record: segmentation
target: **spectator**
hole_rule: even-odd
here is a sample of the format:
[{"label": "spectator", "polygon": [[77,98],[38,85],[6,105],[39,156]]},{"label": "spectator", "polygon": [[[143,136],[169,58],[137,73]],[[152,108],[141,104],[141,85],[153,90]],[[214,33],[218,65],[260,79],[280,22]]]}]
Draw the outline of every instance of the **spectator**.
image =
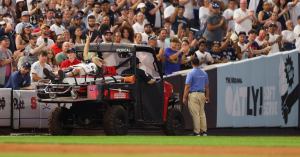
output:
[{"label": "spectator", "polygon": [[234,26],[235,26],[233,18],[234,12],[234,11],[236,8],[236,0],[229,0],[228,4],[228,8],[223,12],[223,15],[226,20],[227,25],[228,23],[228,29],[226,30],[230,31],[234,31],[235,30]]},{"label": "spectator", "polygon": [[199,8],[199,13],[200,27],[200,31],[203,32],[204,32],[204,29],[205,31],[207,24],[206,26],[208,16],[210,15],[210,1],[208,0],[203,0],[203,4],[205,4]]},{"label": "spectator", "polygon": [[4,36],[6,35],[0,37],[0,74],[1,72],[0,79],[0,87],[3,87],[7,82],[12,72],[13,68],[13,64],[12,52],[8,49],[10,44],[8,36]]},{"label": "spectator", "polygon": [[113,34],[110,30],[107,30],[104,34],[104,41],[102,42],[107,43],[112,43],[113,41],[113,36],[112,38]]},{"label": "spectator", "polygon": [[177,15],[175,17],[174,21],[170,21],[172,22],[172,30],[176,33],[178,34],[178,28],[180,24],[182,25],[182,29],[187,30],[185,29],[189,28],[188,19],[183,16],[185,10],[184,6],[178,6],[177,9]]},{"label": "spectator", "polygon": [[253,22],[257,21],[256,20],[256,18],[254,12],[255,11],[247,10],[247,0],[240,0],[240,8],[235,10],[233,18],[235,22],[235,29],[236,33],[242,32],[246,32],[248,33],[252,28]]},{"label": "spectator", "polygon": [[58,35],[56,39],[56,42],[52,45],[50,49],[54,54],[55,55],[62,51],[62,44],[64,43],[64,39],[63,35]]},{"label": "spectator", "polygon": [[136,21],[132,27],[134,31],[134,33],[140,33],[144,32],[144,26],[146,23],[146,21],[145,21],[143,13],[139,12],[137,15]]},{"label": "spectator", "polygon": [[29,37],[31,33],[31,25],[27,23],[22,25],[24,26],[23,27],[21,32],[16,37],[16,42],[15,40],[17,50],[21,50],[25,48],[29,43]]},{"label": "spectator", "polygon": [[208,17],[207,22],[207,27],[205,31],[203,36],[207,39],[207,43],[209,47],[209,48],[213,41],[222,41],[225,33],[227,30],[227,26],[225,18],[221,15],[220,14],[220,6],[218,3],[214,3],[212,4],[211,15]]},{"label": "spectator", "polygon": [[36,44],[37,40],[37,36],[35,35],[30,35],[29,38],[29,43],[25,48],[24,53],[24,57],[20,58],[19,62],[18,63],[18,67],[20,67],[23,63],[27,62],[31,64],[32,64],[38,60],[38,58],[40,51],[46,49],[46,43],[41,43],[43,44],[39,45]]},{"label": "spectator", "polygon": [[297,38],[296,34],[293,32],[294,28],[292,20],[288,20],[287,22],[286,20],[286,24],[287,30],[285,30],[281,32],[282,38],[283,50],[292,50],[296,48],[295,43],[295,42]]},{"label": "spectator", "polygon": [[22,15],[21,18],[21,19],[20,23],[17,24],[15,30],[17,34],[20,34],[22,30],[24,24],[30,24],[29,21],[30,23],[29,18],[30,20],[30,15],[28,11],[23,11],[21,15]]},{"label": "spectator", "polygon": [[100,22],[102,18],[100,14],[101,12],[101,3],[97,2],[96,1],[93,5],[93,10],[92,8],[93,11],[87,16],[91,16],[91,15],[95,16],[96,22]]},{"label": "spectator", "polygon": [[138,44],[141,45],[142,43],[142,37],[141,33],[135,33],[134,38],[134,44]]},{"label": "spectator", "polygon": [[171,5],[170,5],[164,9],[164,17],[165,21],[168,21],[172,23],[174,22],[177,15],[179,2],[178,0],[170,0]]},{"label": "spectator", "polygon": [[26,62],[22,64],[21,68],[17,71],[13,72],[9,78],[8,82],[6,83],[5,88],[12,88],[13,90],[28,89],[32,89],[31,85],[31,81],[30,74],[31,64],[27,62]]},{"label": "spectator", "polygon": [[74,37],[75,31],[78,27],[81,28],[82,31],[86,29],[85,25],[82,21],[82,16],[78,15],[75,15],[73,19],[73,22],[69,28],[69,31],[71,35],[73,35],[72,39]]},{"label": "spectator", "polygon": [[85,41],[84,36],[82,30],[82,28],[80,27],[76,27],[74,34],[72,36],[71,40],[74,45],[84,44]]},{"label": "spectator", "polygon": [[115,17],[114,13],[110,8],[110,2],[107,0],[103,0],[101,4],[103,5],[101,5],[102,11],[102,15],[108,16],[110,20],[110,24],[111,26],[115,24],[116,17]]},{"label": "spectator", "polygon": [[206,51],[207,47],[206,46],[206,41],[204,40],[200,40],[199,43],[199,47],[198,51],[195,52],[195,57],[197,57],[200,62],[199,65],[200,63],[200,68],[204,68],[206,66],[210,64],[213,64],[214,62],[214,61],[212,57],[209,52]]},{"label": "spectator", "polygon": [[59,35],[63,34],[64,30],[65,32],[65,28],[62,24],[62,16],[64,16],[60,13],[56,13],[55,16],[55,22],[52,26],[51,24],[50,30],[56,33],[55,34],[55,35]]},{"label": "spectator", "polygon": [[63,61],[62,62],[60,65],[60,69],[63,70],[65,70],[71,66],[76,65],[82,62],[76,58],[76,54],[75,49],[71,49],[73,48],[69,49],[66,51],[68,59],[67,59]]},{"label": "spectator", "polygon": [[275,53],[280,52],[281,43],[282,37],[281,35],[275,33],[276,29],[277,29],[277,25],[273,23],[274,24],[270,24],[268,29],[269,41],[268,39],[269,43],[269,44],[271,47],[270,53]]},{"label": "spectator", "polygon": [[[24,0],[16,0],[16,10],[15,8],[16,14],[16,20],[15,22],[17,23],[22,22],[29,23],[29,18],[30,15],[28,11],[27,10],[27,5],[26,5]],[[20,26],[16,28],[16,33],[19,33],[21,28],[23,27],[21,26]],[[22,16],[27,16],[29,17],[27,17],[26,17],[26,21],[25,18],[25,17]],[[18,28],[20,29],[17,29]]]},{"label": "spectator", "polygon": [[275,23],[277,27],[276,28],[275,32],[278,34],[280,34],[281,30],[282,32],[282,27],[281,23],[277,21],[278,19],[278,14],[275,12],[273,12],[271,16],[270,20],[266,21],[264,27],[267,28],[269,27],[269,25],[274,23],[274,25]]},{"label": "spectator", "polygon": [[47,63],[48,56],[47,51],[41,51],[39,55],[39,60],[36,62],[32,64],[31,69],[31,78],[32,82],[36,82],[42,79],[46,79],[46,75],[44,73],[44,69],[49,69],[47,70],[52,71],[52,69],[50,65],[48,64]]},{"label": "spectator", "polygon": [[51,51],[47,51],[47,55],[48,53],[47,58],[47,64],[51,66],[50,67],[54,70],[52,71],[58,71],[58,65],[57,65],[54,53]]},{"label": "spectator", "polygon": [[97,30],[96,25],[96,20],[95,16],[91,15],[89,16],[88,17],[88,23],[87,28],[84,32],[83,34],[92,34],[91,41],[93,42],[97,42],[99,39],[100,32]]},{"label": "spectator", "polygon": [[54,43],[55,42],[51,39],[50,38],[50,27],[48,25],[44,24],[41,28],[41,36],[37,39],[37,43],[35,44],[40,45],[43,43],[45,43],[47,46],[47,48],[51,48],[51,47]]},{"label": "spectator", "polygon": [[277,13],[278,13],[278,21],[280,22],[283,29],[287,29],[286,28],[285,22],[290,19],[289,8],[287,5],[287,0],[280,0],[279,3],[280,4],[276,7],[275,7],[273,11]]},{"label": "spectator", "polygon": [[134,32],[132,28],[127,26],[123,26],[120,30],[122,34],[122,38],[121,43],[133,43],[134,39]]},{"label": "spectator", "polygon": [[300,14],[300,2],[297,0],[293,0],[289,2],[288,2],[287,6],[289,9],[290,16],[294,26],[297,25],[297,18]]},{"label": "spectator", "polygon": [[0,5],[0,9],[2,13],[6,13],[12,16],[13,21],[11,22],[15,22],[14,19],[16,19],[16,10],[15,12],[16,7],[14,3],[13,4],[12,0],[2,0],[2,4]]},{"label": "spectator", "polygon": [[148,37],[154,33],[152,29],[151,24],[145,24],[144,27],[144,32],[140,35],[142,35],[142,42],[147,43],[148,41]]},{"label": "spectator", "polygon": [[69,42],[64,42],[62,46],[62,52],[59,53],[55,55],[56,62],[59,66],[61,63],[61,62],[67,59],[67,52],[71,47],[71,43]]},{"label": "spectator", "polygon": [[114,43],[121,43],[122,37],[121,32],[117,31],[119,32],[115,32],[114,35],[114,41],[113,39]]},{"label": "spectator", "polygon": [[258,56],[264,54],[268,54],[270,50],[271,47],[261,48],[255,40],[257,35],[256,31],[254,30],[250,30],[248,33],[249,37],[248,35],[248,42],[247,46],[249,51],[248,52],[248,58],[250,58]]},{"label": "spectator", "polygon": [[63,34],[64,40],[64,41],[71,42],[71,37],[70,32],[66,29],[65,31],[64,29],[62,36]]},{"label": "spectator", "polygon": [[268,46],[268,40],[266,40],[267,32],[263,29],[262,28],[259,32],[259,33],[256,39],[255,40],[259,46],[259,47],[264,48]]},{"label": "spectator", "polygon": [[162,19],[163,21],[161,14],[162,16],[162,12],[161,12],[163,5],[163,1],[161,0],[158,4],[153,1],[155,0],[146,0],[146,4],[145,2],[146,9],[145,16],[147,20],[153,28],[158,29],[160,29],[162,26]]},{"label": "spectator", "polygon": [[182,49],[178,49],[178,43],[179,45],[181,44],[178,38],[173,38],[169,41],[171,41],[170,47],[166,48],[165,51],[164,55],[165,59],[165,68],[164,66],[165,71],[164,71],[166,75],[168,75],[172,74],[172,73],[180,70],[180,66],[182,62],[182,53],[183,53]]},{"label": "spectator", "polygon": [[214,41],[212,44],[212,46],[210,52],[211,55],[214,60],[213,62],[216,63],[226,63],[228,61],[223,54],[223,50],[225,49],[224,45],[220,44],[222,43],[218,41]]},{"label": "spectator", "polygon": [[41,10],[43,6],[41,5],[43,5],[41,0],[32,0],[30,5],[32,6],[28,8],[31,16],[30,18],[30,22],[35,28],[38,24],[38,19],[43,16],[43,14],[42,10]]},{"label": "spectator", "polygon": [[167,29],[162,28],[159,32],[159,36],[157,42],[157,46],[160,48],[165,49],[170,46],[170,44],[167,40]]},{"label": "spectator", "polygon": [[258,17],[258,21],[261,26],[264,26],[267,21],[271,20],[270,18],[272,14],[272,8],[270,3],[268,2],[264,2],[263,5],[263,10],[259,12]]},{"label": "spectator", "polygon": [[[49,8],[47,12],[46,13],[45,24],[49,26],[53,25],[55,22],[55,18],[54,20],[55,16],[55,10],[53,10]],[[52,1],[53,3],[53,0]],[[51,1],[50,2],[51,4]]]}]

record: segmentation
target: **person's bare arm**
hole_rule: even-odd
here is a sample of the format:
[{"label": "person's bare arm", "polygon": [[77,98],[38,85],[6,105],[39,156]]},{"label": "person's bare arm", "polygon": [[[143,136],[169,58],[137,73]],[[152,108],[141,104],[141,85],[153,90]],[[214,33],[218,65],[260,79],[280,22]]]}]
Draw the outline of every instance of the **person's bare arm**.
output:
[{"label": "person's bare arm", "polygon": [[214,25],[210,23],[207,23],[207,28],[209,31],[213,31],[218,28],[223,26],[224,22],[225,19],[223,17],[218,24]]},{"label": "person's bare arm", "polygon": [[86,38],[86,42],[84,48],[83,57],[84,61],[88,60],[88,55],[90,43],[91,37],[91,33],[89,33]]},{"label": "person's bare arm", "polygon": [[118,10],[122,8],[127,2],[126,0],[122,0],[121,2],[117,4],[117,6],[116,10]]},{"label": "person's bare arm", "polygon": [[163,3],[163,1],[161,0],[159,4],[154,7],[156,8],[153,8],[153,9],[149,11],[150,15],[155,15],[156,13],[161,7]]},{"label": "person's bare arm", "polygon": [[47,44],[43,42],[42,44],[37,47],[33,49],[28,53],[32,54],[36,54],[41,51],[41,50],[47,46]]},{"label": "person's bare arm", "polygon": [[190,89],[190,85],[189,84],[185,84],[184,92],[183,97],[183,103],[184,105],[188,105],[188,96]]},{"label": "person's bare arm", "polygon": [[32,79],[35,83],[36,82],[42,79],[42,78],[37,75],[36,73],[32,73]]},{"label": "person's bare arm", "polygon": [[21,45],[21,40],[22,40],[20,35],[17,35],[16,39],[15,40],[17,50],[20,50],[25,48],[27,46],[22,44]]},{"label": "person's bare arm", "polygon": [[169,17],[169,21],[172,23],[174,23],[178,13],[178,7],[176,7],[174,13]]}]

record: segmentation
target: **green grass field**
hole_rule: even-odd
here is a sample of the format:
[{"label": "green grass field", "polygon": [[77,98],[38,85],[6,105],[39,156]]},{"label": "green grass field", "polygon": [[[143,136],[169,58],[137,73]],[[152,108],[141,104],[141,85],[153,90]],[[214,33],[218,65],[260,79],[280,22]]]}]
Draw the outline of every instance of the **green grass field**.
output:
[{"label": "green grass field", "polygon": [[279,147],[300,147],[300,137],[289,136],[285,137],[271,136],[254,136],[248,137],[226,136],[209,136],[205,137],[183,136],[0,136],[0,143],[24,143],[41,144],[39,143],[48,144],[110,144],[118,144],[145,145],[184,145],[193,146],[191,145],[200,146],[202,145],[207,146],[256,146]]},{"label": "green grass field", "polygon": [[[0,136],[0,144],[63,144],[88,145],[90,144],[95,145],[141,145],[147,145],[170,146],[250,146],[269,147],[273,149],[285,147],[290,148],[300,148],[300,137],[294,136],[281,137],[275,136],[251,136],[247,137],[229,136],[212,136],[204,137],[182,136]],[[192,155],[164,154],[104,154],[90,154],[86,155],[78,154],[58,154],[54,153],[50,154],[34,153],[22,153],[8,152],[2,153],[0,147],[0,157],[41,157],[39,156],[48,157],[97,157],[158,157],[195,157],[200,155]],[[243,155],[217,155],[223,157],[257,157],[259,156]],[[212,157],[216,155],[201,155],[201,157]]]}]

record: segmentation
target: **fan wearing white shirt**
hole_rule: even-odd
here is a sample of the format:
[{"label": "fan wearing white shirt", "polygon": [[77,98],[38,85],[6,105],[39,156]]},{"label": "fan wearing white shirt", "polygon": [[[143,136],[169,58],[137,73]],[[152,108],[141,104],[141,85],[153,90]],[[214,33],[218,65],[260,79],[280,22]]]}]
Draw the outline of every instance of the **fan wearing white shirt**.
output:
[{"label": "fan wearing white shirt", "polygon": [[206,42],[204,40],[200,40],[202,41],[199,41],[199,47],[198,51],[195,52],[195,56],[199,59],[200,63],[200,67],[203,68],[208,65],[211,64],[215,63],[214,62],[214,60],[209,52],[206,52]]},{"label": "fan wearing white shirt", "polygon": [[200,30],[206,29],[205,28],[205,24],[206,26],[207,18],[209,17],[210,11],[209,13],[210,1],[208,0],[204,0],[204,5],[199,8],[199,14],[200,26]]},{"label": "fan wearing white shirt", "polygon": [[234,31],[235,24],[234,23],[233,17],[235,8],[236,8],[236,0],[229,0],[228,4],[228,8],[223,12],[223,15],[227,21],[228,25],[228,30]]},{"label": "fan wearing white shirt", "polygon": [[273,23],[271,24],[270,24],[268,29],[269,35],[269,44],[271,47],[271,49],[270,54],[280,52],[281,43],[282,37],[281,35],[275,33],[276,29],[277,29],[277,25]]},{"label": "fan wearing white shirt", "polygon": [[61,13],[57,13],[55,16],[55,22],[52,26],[51,24],[50,30],[54,32],[55,32],[56,35],[64,34],[62,33],[66,30],[65,28],[62,24],[62,15]]},{"label": "fan wearing white shirt", "polygon": [[132,27],[134,31],[134,33],[143,33],[144,31],[144,26],[146,23],[144,16],[145,15],[141,12],[140,11],[137,15],[137,20],[133,25]]},{"label": "fan wearing white shirt", "polygon": [[240,8],[235,10],[234,13],[233,18],[235,22],[235,30],[237,34],[240,32],[244,32],[248,33],[252,28],[253,21],[257,20],[256,19],[254,12],[254,11],[247,10],[247,0],[241,0],[240,3]]},{"label": "fan wearing white shirt", "polygon": [[281,33],[282,37],[283,49],[287,51],[287,50],[291,50],[296,48],[295,46],[295,42],[297,37],[295,33],[293,31],[294,28],[292,20],[288,20],[287,22],[286,20],[286,24],[287,30],[282,31]]},{"label": "fan wearing white shirt", "polygon": [[170,21],[172,23],[174,22],[177,15],[177,9],[178,11],[177,7],[179,4],[178,0],[170,0],[171,4],[170,6],[169,4],[169,6],[165,8],[164,13],[164,18],[166,21]]}]

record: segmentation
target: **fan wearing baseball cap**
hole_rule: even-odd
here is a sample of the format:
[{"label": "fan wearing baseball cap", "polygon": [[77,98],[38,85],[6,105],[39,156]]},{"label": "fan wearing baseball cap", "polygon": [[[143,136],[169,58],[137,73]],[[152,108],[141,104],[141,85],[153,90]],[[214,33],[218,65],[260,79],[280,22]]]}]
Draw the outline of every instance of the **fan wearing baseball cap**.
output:
[{"label": "fan wearing baseball cap", "polygon": [[31,64],[27,62],[23,63],[19,70],[12,73],[8,81],[5,86],[5,88],[11,88],[15,90],[24,89],[31,89],[30,87],[31,81],[30,74]]}]

